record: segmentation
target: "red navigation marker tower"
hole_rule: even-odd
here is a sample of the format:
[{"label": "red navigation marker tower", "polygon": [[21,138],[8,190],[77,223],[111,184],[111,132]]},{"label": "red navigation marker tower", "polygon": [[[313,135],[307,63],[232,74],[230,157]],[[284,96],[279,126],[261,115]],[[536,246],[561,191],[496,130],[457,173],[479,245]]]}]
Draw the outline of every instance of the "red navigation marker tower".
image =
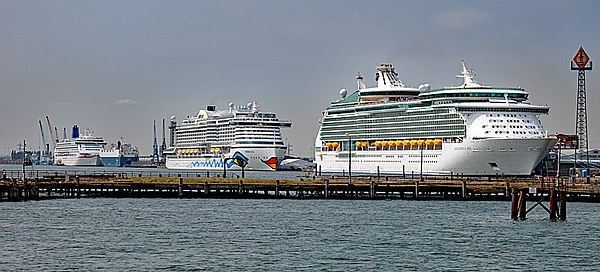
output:
[{"label": "red navigation marker tower", "polygon": [[578,169],[577,160],[578,153],[581,157],[585,151],[586,164],[586,176],[589,182],[590,170],[589,165],[587,121],[586,98],[585,70],[592,70],[592,63],[589,57],[583,48],[581,46],[571,62],[571,70],[578,70],[578,83],[577,102],[576,125],[576,134],[578,138],[575,152],[574,165],[574,170]]}]

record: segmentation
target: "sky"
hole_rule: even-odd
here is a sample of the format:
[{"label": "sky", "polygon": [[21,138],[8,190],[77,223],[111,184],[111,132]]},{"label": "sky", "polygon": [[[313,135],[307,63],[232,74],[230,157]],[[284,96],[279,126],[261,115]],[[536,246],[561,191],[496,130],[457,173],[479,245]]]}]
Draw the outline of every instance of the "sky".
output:
[{"label": "sky", "polygon": [[[255,100],[265,111],[277,112],[279,118],[293,121],[292,128],[282,130],[285,137],[290,142],[293,156],[311,156],[320,118],[330,102],[339,99],[339,89],[356,90],[356,73],[362,73],[366,86],[374,86],[375,67],[381,63],[393,63],[403,83],[413,87],[427,82],[434,88],[461,84],[455,76],[461,72],[460,60],[475,70],[479,83],[502,87],[521,87],[529,91],[531,104],[550,105],[550,115],[541,118],[550,133],[574,134],[576,116],[577,72],[570,69],[570,62],[581,45],[593,61],[600,58],[600,1],[342,1],[334,0],[270,1],[240,0],[232,1],[110,1],[0,0],[0,144],[3,154],[24,140],[36,150],[40,142],[38,119],[44,121],[47,114],[62,138],[63,127],[69,130],[74,123],[113,143],[122,138],[140,148],[142,155],[151,155],[153,140],[153,121],[157,120],[159,145],[161,141],[162,120],[175,116],[179,121],[212,103],[223,110],[231,102],[244,105]],[[589,146],[600,148],[600,80],[598,67],[586,74]]]}]

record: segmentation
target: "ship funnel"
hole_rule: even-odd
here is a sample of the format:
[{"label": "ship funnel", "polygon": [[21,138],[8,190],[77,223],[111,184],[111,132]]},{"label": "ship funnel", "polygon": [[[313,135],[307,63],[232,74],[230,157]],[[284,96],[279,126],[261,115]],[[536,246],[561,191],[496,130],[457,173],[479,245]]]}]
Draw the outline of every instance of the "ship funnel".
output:
[{"label": "ship funnel", "polygon": [[375,80],[378,84],[378,88],[406,87],[405,86],[402,81],[398,78],[398,74],[396,73],[393,65],[388,63],[384,63],[377,67],[377,71]]},{"label": "ship funnel", "polygon": [[79,129],[77,125],[75,124],[72,129],[72,137],[73,139],[78,138],[79,138]]}]

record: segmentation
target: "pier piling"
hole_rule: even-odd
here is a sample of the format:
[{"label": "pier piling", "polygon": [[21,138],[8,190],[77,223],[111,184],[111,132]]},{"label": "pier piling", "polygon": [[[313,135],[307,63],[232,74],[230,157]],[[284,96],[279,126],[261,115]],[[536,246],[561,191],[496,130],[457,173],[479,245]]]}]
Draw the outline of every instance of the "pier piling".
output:
[{"label": "pier piling", "polygon": [[370,182],[369,197],[371,198],[375,198],[376,196],[376,185],[375,181],[371,180]]},{"label": "pier piling", "polygon": [[518,205],[519,209],[519,219],[521,220],[525,220],[526,218],[526,196],[527,192],[525,191],[528,189],[521,189],[519,193],[519,201]]},{"label": "pier piling", "polygon": [[415,180],[414,196],[414,199],[418,199],[419,197],[419,180]]},{"label": "pier piling", "polygon": [[560,205],[559,203],[560,208],[559,213],[559,219],[563,221],[566,220],[566,193],[565,191],[561,191],[559,195],[559,199]]},{"label": "pier piling", "polygon": [[76,185],[76,190],[77,198],[80,198],[81,196],[80,181],[80,177],[78,176],[75,177]]},{"label": "pier piling", "polygon": [[550,199],[549,208],[550,220],[555,221],[557,218],[557,207],[556,203],[557,203],[556,199],[556,195],[557,195],[555,190],[551,190],[550,193]]},{"label": "pier piling", "polygon": [[516,220],[518,219],[518,197],[518,189],[516,188],[512,188],[512,196],[511,215],[511,219]]},{"label": "pier piling", "polygon": [[181,197],[183,196],[183,177],[179,177],[178,190],[178,196]]}]

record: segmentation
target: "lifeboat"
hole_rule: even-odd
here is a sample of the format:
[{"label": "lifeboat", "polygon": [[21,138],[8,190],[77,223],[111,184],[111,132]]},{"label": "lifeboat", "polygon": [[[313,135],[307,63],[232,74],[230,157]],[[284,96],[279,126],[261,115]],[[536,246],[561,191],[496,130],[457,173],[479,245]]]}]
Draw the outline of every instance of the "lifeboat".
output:
[{"label": "lifeboat", "polygon": [[333,146],[334,145],[330,142],[327,142],[326,145],[329,151],[330,149],[331,151],[331,149]]},{"label": "lifeboat", "polygon": [[410,145],[410,140],[403,140],[402,143],[405,147],[406,146]]},{"label": "lifeboat", "polygon": [[442,139],[435,139],[433,140],[434,144],[435,145],[440,145],[442,143]]},{"label": "lifeboat", "polygon": [[417,141],[418,146],[423,146],[423,145],[425,141],[425,140],[420,139],[420,140]]},{"label": "lifeboat", "polygon": [[434,140],[430,139],[428,139],[425,141],[425,145],[430,146],[434,144]]},{"label": "lifeboat", "polygon": [[368,142],[362,142],[361,145],[363,148],[368,146]]},{"label": "lifeboat", "polygon": [[410,140],[411,147],[412,146],[417,146],[418,141],[413,139],[414,140]]}]

